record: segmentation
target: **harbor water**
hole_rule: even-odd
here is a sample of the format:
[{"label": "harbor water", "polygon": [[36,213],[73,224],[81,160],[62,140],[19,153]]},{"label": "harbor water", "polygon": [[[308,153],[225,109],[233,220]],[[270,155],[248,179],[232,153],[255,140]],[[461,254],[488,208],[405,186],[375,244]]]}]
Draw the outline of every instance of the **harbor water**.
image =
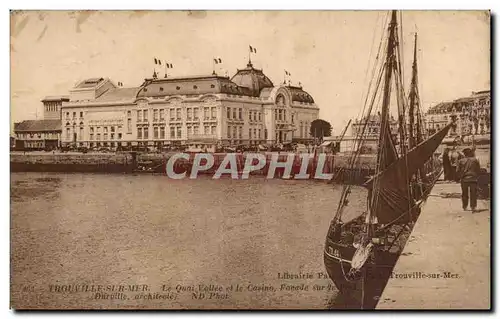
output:
[{"label": "harbor water", "polygon": [[[344,307],[332,283],[326,276],[323,263],[323,247],[326,233],[338,203],[341,187],[318,181],[267,179],[258,175],[247,180],[215,179],[206,176],[195,179],[172,180],[160,175],[90,174],[31,173],[11,173],[11,246],[12,304],[19,308],[104,308],[119,309],[136,308],[159,309],[320,309]],[[365,207],[366,194],[364,188],[353,188],[347,216],[357,214]]]}]

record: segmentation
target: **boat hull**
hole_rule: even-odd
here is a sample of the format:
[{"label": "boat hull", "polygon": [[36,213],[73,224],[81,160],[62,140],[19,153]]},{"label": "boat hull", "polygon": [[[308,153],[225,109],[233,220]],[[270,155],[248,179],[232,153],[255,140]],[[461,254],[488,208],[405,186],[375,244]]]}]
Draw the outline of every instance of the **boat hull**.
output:
[{"label": "boat hull", "polygon": [[368,261],[360,272],[353,276],[350,274],[351,268],[351,261],[356,249],[353,247],[347,247],[330,241],[327,246],[324,252],[324,262],[327,273],[338,289],[356,308],[363,309],[371,309],[375,308],[385,287],[393,272],[394,267],[399,257],[399,253],[392,253],[385,251],[375,251],[375,258]]}]

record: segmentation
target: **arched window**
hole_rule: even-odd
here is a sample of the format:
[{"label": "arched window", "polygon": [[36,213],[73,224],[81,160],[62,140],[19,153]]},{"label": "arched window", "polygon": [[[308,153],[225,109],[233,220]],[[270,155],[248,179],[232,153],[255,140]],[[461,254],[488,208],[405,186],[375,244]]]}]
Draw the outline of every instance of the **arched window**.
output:
[{"label": "arched window", "polygon": [[279,94],[276,98],[276,105],[281,108],[285,107],[286,106],[285,103],[285,97],[281,94]]}]

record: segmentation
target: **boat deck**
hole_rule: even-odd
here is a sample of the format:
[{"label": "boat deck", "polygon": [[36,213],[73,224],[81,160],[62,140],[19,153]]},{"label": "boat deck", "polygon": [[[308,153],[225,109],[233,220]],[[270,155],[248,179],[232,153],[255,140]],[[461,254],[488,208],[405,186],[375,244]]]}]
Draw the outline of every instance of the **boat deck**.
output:
[{"label": "boat deck", "polygon": [[[491,266],[490,261],[490,202],[486,200],[478,200],[478,212],[473,214],[469,211],[462,211],[460,196],[461,192],[459,184],[436,184],[427,202],[423,206],[421,215],[404,250],[384,291],[376,309],[487,309],[491,308],[490,293]],[[445,193],[452,198],[442,198]]]}]

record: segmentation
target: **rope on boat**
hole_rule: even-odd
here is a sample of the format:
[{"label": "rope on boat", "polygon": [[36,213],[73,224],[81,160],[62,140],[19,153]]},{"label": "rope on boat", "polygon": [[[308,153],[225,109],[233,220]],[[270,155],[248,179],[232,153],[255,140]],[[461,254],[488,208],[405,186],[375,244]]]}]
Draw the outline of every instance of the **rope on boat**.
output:
[{"label": "rope on boat", "polygon": [[344,278],[347,282],[351,282],[355,281],[354,279],[350,279],[350,278],[354,278],[355,274],[356,275],[355,271],[353,271],[352,267],[349,271],[347,275],[346,274],[342,260],[343,260],[340,250],[339,251],[339,255],[341,268]]}]

